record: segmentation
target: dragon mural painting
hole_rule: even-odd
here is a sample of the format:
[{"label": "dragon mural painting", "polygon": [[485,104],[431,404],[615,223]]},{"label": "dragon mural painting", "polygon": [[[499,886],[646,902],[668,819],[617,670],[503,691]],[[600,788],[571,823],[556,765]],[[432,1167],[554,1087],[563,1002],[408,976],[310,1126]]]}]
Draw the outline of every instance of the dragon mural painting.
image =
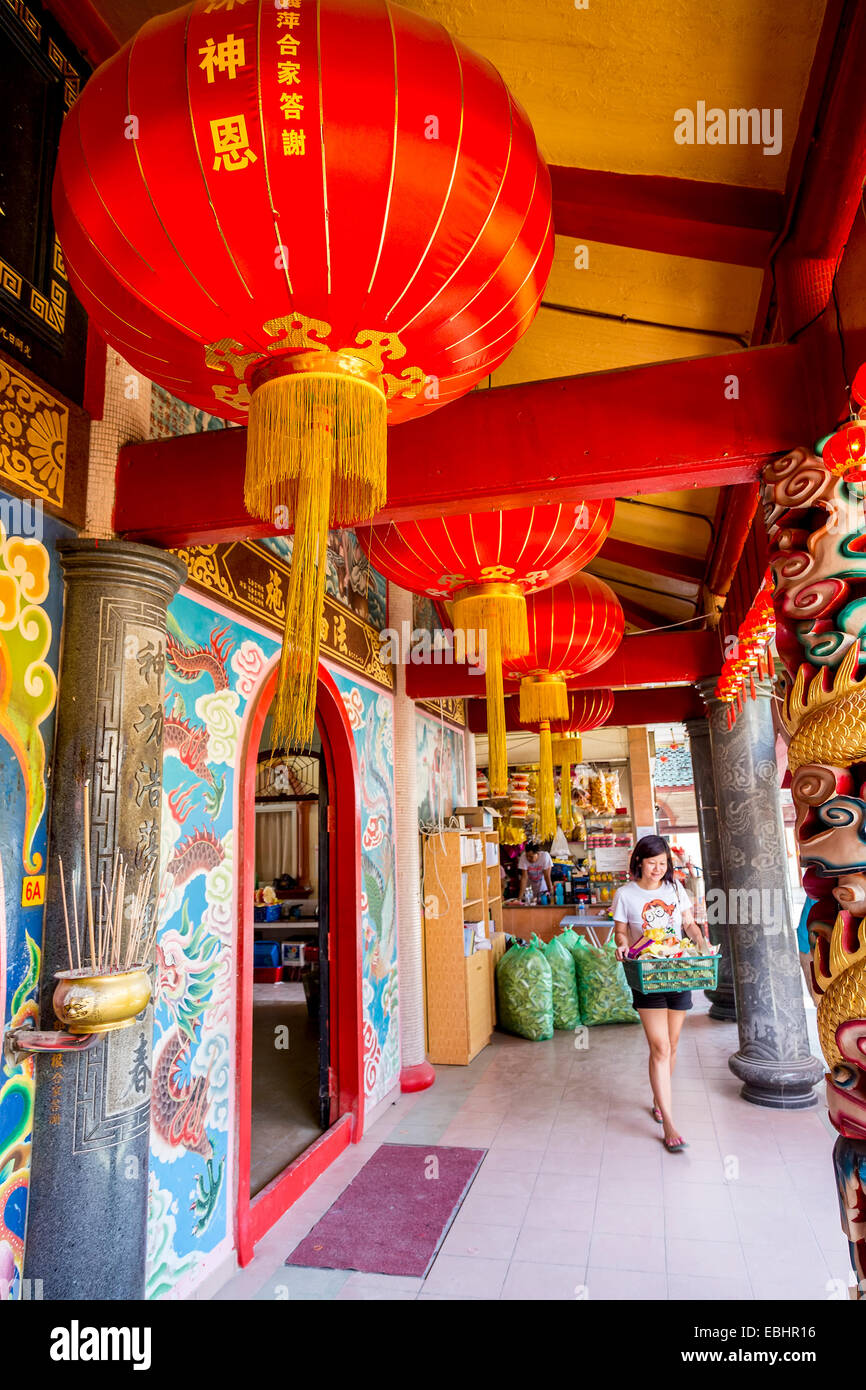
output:
[{"label": "dragon mural painting", "polygon": [[[0,823],[0,1024],[6,1030],[38,1017],[36,997],[42,942],[44,893],[35,889],[45,872],[47,783],[56,699],[56,675],[63,585],[51,541],[72,531],[44,517],[45,540],[8,535],[0,521],[0,803],[4,807]],[[10,1068],[0,1055],[0,1300],[20,1297],[32,1135],[35,1065],[32,1058]],[[31,895],[35,900],[31,907],[21,905]]]},{"label": "dragon mural painting", "polygon": [[361,804],[361,823],[363,971],[362,991],[364,1024],[363,1035],[365,1096],[370,1107],[383,1098],[400,1077],[395,882],[393,740],[393,698],[333,669],[332,674],[341,694],[354,735],[358,757]]},{"label": "dragon mural painting", "polygon": [[861,470],[848,431],[863,428],[852,421],[826,443],[821,457],[801,447],[765,468],[763,493],[773,575],[778,651],[785,670],[782,714],[790,735],[789,770],[797,815],[796,832],[806,891],[816,901],[808,920],[815,939],[813,970],[819,994],[818,1033],[828,1067],[827,1090],[830,1118],[839,1135],[834,1152],[842,1225],[848,1239],[860,1299],[866,1299],[866,524],[864,520],[866,473]]},{"label": "dragon mural painting", "polygon": [[451,815],[455,806],[466,804],[465,778],[464,737],[461,731],[418,711],[416,715],[416,747],[419,811],[419,823],[426,824]]},{"label": "dragon mural painting", "polygon": [[[172,603],[168,616],[159,936],[157,943],[158,992],[154,1023],[147,1289],[150,1298],[176,1297],[191,1290],[230,1246],[234,1147],[234,1025],[237,979],[237,927],[235,826],[242,731],[278,643],[182,592]],[[362,900],[365,1093],[371,1104],[381,1098],[399,1077],[393,799],[393,711],[390,697],[329,666],[344,701],[357,746],[362,800]]]},{"label": "dragon mural painting", "polygon": [[149,1214],[148,1296],[163,1297],[176,1292],[180,1279],[193,1283],[230,1234],[228,1187],[231,1163],[231,1100],[234,1084],[233,1045],[236,975],[236,925],[234,845],[235,792],[242,722],[277,644],[182,594],[170,606],[168,618],[159,936],[156,949],[158,990],[154,1027]]}]

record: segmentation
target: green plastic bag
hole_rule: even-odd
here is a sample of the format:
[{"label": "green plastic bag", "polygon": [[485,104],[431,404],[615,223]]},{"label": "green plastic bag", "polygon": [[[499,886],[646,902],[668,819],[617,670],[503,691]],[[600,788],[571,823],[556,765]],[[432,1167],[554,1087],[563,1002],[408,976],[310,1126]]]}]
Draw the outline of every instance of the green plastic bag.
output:
[{"label": "green plastic bag", "polygon": [[554,937],[542,950],[551,967],[552,977],[553,1018],[554,1029],[565,1030],[573,1030],[581,1024],[581,1018],[574,957],[572,952],[560,937]]},{"label": "green plastic bag", "polygon": [[506,1031],[534,1041],[553,1038],[553,989],[551,968],[544,953],[539,947],[537,937],[533,936],[529,946],[512,945],[503,955],[496,966],[496,985],[500,1026]]},{"label": "green plastic bag", "polygon": [[572,953],[582,938],[573,929],[569,927],[560,932],[555,939],[559,941]]},{"label": "green plastic bag", "polygon": [[590,945],[583,937],[573,951],[577,974],[580,1009],[583,1024],[588,1026],[618,1023],[636,1023],[641,1020],[632,1005],[631,991],[627,983],[621,963],[615,958],[615,944],[611,940],[599,948]]}]

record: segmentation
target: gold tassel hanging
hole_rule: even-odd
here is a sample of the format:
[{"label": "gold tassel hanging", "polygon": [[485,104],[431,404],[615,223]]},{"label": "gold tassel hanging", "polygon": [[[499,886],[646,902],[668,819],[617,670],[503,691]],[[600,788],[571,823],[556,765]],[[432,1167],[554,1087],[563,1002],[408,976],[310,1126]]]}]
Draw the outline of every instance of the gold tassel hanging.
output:
[{"label": "gold tassel hanging", "polygon": [[556,673],[545,673],[522,678],[520,689],[520,706],[519,715],[521,722],[535,724],[543,720],[550,721],[567,720],[569,716],[568,690],[564,678]]},{"label": "gold tassel hanging", "polygon": [[384,505],[386,490],[387,403],[380,379],[365,361],[359,364],[359,375],[351,375],[327,354],[313,353],[270,365],[253,384],[248,430],[245,490],[247,511],[286,530],[294,526],[293,552],[286,603],[285,631],[274,711],[274,742],[281,747],[308,747],[314,734],[317,677],[329,527],[367,521]]},{"label": "gold tassel hanging", "polygon": [[541,720],[539,729],[540,745],[537,810],[538,838],[543,841],[552,840],[556,833],[555,794],[550,725],[548,720]]},{"label": "gold tassel hanging", "polygon": [[455,594],[452,615],[455,632],[463,633],[468,651],[480,651],[479,634],[485,633],[486,698],[489,757],[488,774],[490,795],[493,799],[507,796],[507,758],[504,690],[502,667],[502,658],[514,658],[527,654],[529,646],[525,599],[518,585],[499,583],[464,588]]},{"label": "gold tassel hanging", "polygon": [[564,763],[574,764],[582,762],[582,741],[579,734],[570,734],[566,736],[552,736],[552,744],[553,760],[555,765],[560,765]]},{"label": "gold tassel hanging", "polygon": [[573,812],[573,805],[571,781],[571,765],[568,761],[561,764],[560,787],[560,826],[567,839],[571,839],[575,824]]}]

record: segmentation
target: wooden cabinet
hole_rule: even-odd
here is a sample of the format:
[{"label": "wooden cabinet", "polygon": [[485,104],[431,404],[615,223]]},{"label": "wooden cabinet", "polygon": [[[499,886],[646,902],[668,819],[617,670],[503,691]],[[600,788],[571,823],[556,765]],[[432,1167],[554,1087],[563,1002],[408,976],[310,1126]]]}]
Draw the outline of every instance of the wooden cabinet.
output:
[{"label": "wooden cabinet", "polygon": [[[489,1043],[494,1021],[493,988],[493,950],[478,950],[467,956],[463,945],[466,923],[483,922],[488,940],[501,929],[501,904],[498,893],[498,839],[495,832],[476,830],[447,830],[423,837],[423,888],[427,1055],[432,1063],[466,1065]],[[497,845],[495,866],[487,864],[489,838]],[[496,885],[495,901],[488,892],[492,882]]]}]

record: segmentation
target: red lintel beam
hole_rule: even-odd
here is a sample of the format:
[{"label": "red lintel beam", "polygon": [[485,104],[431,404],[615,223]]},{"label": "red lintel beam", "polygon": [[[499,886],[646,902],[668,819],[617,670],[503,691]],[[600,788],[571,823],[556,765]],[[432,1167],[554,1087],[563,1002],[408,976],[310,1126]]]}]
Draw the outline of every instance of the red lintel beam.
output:
[{"label": "red lintel beam", "polygon": [[[689,685],[636,690],[622,690],[615,692],[613,712],[606,722],[606,727],[682,723],[685,719],[705,717],[705,708],[696,689]],[[487,734],[486,704],[482,699],[468,701],[467,724],[470,731],[479,734]],[[512,697],[506,700],[506,727],[507,731],[526,732],[528,727],[520,723],[518,713],[518,698]]]},{"label": "red lintel beam", "polygon": [[554,227],[557,235],[730,264],[763,267],[784,219],[783,194],[757,188],[657,176],[626,174],[551,165]]},{"label": "red lintel beam", "polygon": [[[783,345],[575,377],[554,379],[472,393],[432,415],[388,431],[388,503],[375,519],[379,522],[594,498],[738,484],[754,480],[767,460],[819,432],[810,407],[809,386],[798,346]],[[120,536],[166,546],[201,544],[274,534],[274,526],[251,519],[243,504],[245,429],[235,428],[123,446],[119,454],[114,525]]]},{"label": "red lintel beam", "polygon": [[[676,632],[626,636],[612,657],[594,672],[567,681],[570,689],[653,687],[670,684],[692,683],[719,672],[722,662],[719,636],[713,632]],[[479,696],[484,694],[484,677],[480,672],[460,664],[443,664],[407,664],[406,669],[406,693],[415,700]],[[519,682],[506,683],[507,690],[513,693],[519,689]]]},{"label": "red lintel beam", "polygon": [[651,574],[684,580],[692,580],[698,583],[703,582],[706,560],[608,537],[601,548],[598,558]]}]

